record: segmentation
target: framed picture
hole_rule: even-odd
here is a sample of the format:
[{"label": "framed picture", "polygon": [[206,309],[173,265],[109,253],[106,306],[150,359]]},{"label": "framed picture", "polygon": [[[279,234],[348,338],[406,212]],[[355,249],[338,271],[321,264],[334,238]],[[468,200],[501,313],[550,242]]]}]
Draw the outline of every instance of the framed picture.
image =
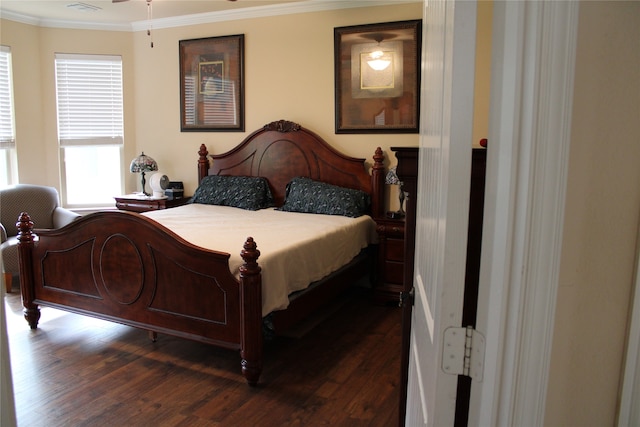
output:
[{"label": "framed picture", "polygon": [[181,127],[181,131],[216,131],[223,132],[244,131],[244,71],[243,67],[244,45],[244,34],[179,41]]},{"label": "framed picture", "polygon": [[335,106],[335,123],[336,133],[419,133],[420,77],[422,26],[421,20],[404,21],[334,28]]}]

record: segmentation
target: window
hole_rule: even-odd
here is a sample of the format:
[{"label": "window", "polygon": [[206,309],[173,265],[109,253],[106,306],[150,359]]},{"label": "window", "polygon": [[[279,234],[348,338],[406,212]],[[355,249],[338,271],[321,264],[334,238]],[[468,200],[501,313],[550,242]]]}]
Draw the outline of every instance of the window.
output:
[{"label": "window", "polygon": [[88,207],[113,205],[114,201],[113,197],[123,193],[122,159],[123,135],[122,61],[120,56],[60,54],[55,55],[56,74],[56,85],[58,116],[58,134],[60,150],[63,205],[70,207]]},{"label": "window", "polygon": [[13,88],[11,58],[11,51],[9,47],[4,46],[0,46],[0,186],[10,185],[17,182],[17,174],[15,144],[15,128],[14,111]]}]

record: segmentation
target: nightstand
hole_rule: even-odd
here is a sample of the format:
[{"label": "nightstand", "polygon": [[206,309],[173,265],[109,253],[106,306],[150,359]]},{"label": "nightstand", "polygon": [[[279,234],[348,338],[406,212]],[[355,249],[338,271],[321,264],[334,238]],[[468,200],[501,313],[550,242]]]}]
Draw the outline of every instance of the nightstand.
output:
[{"label": "nightstand", "polygon": [[405,222],[404,218],[399,219],[379,218],[375,220],[377,224],[376,228],[379,238],[377,273],[377,278],[374,290],[374,296],[376,300],[383,302],[399,302],[400,292],[404,290],[405,239]]},{"label": "nightstand", "polygon": [[121,210],[136,212],[144,212],[154,210],[160,210],[180,206],[185,204],[189,201],[189,197],[169,200],[168,198],[157,198],[134,195],[124,195],[126,196],[115,197],[116,203],[116,207]]}]

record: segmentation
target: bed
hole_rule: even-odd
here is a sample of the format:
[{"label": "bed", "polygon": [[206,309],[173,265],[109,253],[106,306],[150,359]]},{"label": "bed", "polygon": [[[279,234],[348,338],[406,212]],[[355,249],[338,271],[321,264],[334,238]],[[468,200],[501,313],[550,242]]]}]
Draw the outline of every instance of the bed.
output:
[{"label": "bed", "polygon": [[[242,236],[236,251],[207,248],[190,241],[161,224],[166,219],[155,213],[146,214],[118,211],[104,211],[87,215],[59,230],[38,230],[26,211],[21,214],[18,222],[19,236],[20,282],[25,318],[32,329],[37,328],[42,305],[146,329],[154,339],[157,333],[169,334],[239,351],[241,371],[249,385],[257,385],[262,371],[263,337],[266,320],[273,333],[295,325],[315,310],[319,310],[359,279],[371,275],[375,245],[368,245],[349,261],[330,273],[288,296],[285,305],[265,309],[263,298],[263,276],[268,277],[268,270],[262,271],[260,242],[250,234]],[[285,209],[285,196],[293,194],[292,181],[307,179],[311,181],[364,193],[369,197],[368,214],[372,219],[383,215],[384,157],[380,148],[376,149],[371,162],[341,154],[316,134],[293,122],[280,120],[268,124],[252,133],[233,149],[223,154],[210,154],[203,143],[198,153],[198,192],[205,182],[220,177],[257,177],[267,182],[275,208],[269,208],[273,215]],[[189,229],[197,235],[215,234],[204,227],[205,220],[197,220],[189,219]],[[248,217],[240,220],[250,229],[255,226],[255,235],[260,235],[260,221]],[[297,213],[313,221],[321,216],[311,213]],[[240,255],[237,267],[230,264],[236,254]],[[315,252],[313,244],[299,253]]]}]

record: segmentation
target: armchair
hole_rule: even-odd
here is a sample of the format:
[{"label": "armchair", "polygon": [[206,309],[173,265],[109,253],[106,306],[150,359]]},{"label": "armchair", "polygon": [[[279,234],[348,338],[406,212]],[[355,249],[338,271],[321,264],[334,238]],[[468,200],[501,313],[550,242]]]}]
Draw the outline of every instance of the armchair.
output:
[{"label": "armchair", "polygon": [[0,229],[1,237],[0,249],[2,264],[2,269],[6,287],[6,292],[10,293],[12,289],[12,279],[19,274],[17,243],[17,231],[16,223],[21,212],[27,212],[37,228],[45,229],[60,228],[77,219],[80,215],[59,206],[59,196],[57,191],[54,187],[26,184],[20,184],[0,189]]}]

